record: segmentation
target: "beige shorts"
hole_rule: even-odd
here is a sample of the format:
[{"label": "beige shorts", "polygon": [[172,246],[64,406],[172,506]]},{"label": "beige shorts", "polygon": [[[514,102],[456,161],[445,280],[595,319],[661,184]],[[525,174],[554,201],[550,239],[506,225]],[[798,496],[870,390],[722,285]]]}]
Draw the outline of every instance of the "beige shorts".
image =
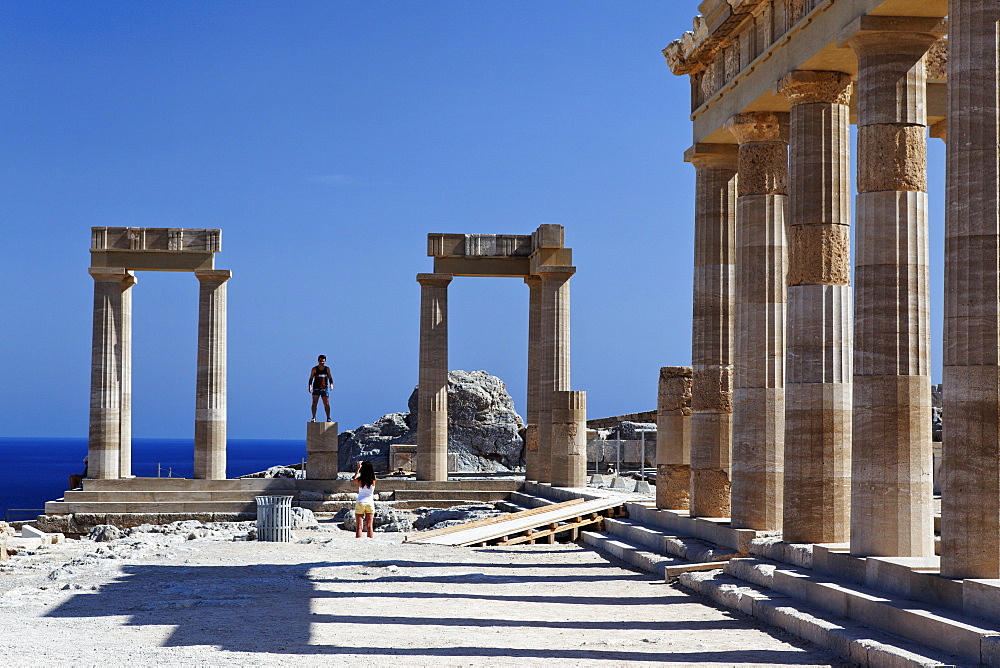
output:
[{"label": "beige shorts", "polygon": [[359,515],[368,514],[374,514],[375,510],[373,504],[369,503],[355,503],[355,514]]}]

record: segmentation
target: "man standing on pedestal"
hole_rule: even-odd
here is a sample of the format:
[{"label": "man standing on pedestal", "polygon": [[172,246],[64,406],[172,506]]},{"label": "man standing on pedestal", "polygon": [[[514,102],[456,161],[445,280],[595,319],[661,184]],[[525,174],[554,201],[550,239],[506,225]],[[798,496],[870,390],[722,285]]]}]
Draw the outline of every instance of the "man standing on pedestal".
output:
[{"label": "man standing on pedestal", "polygon": [[322,397],[327,418],[326,422],[332,422],[331,416],[329,399],[330,393],[333,387],[333,380],[329,367],[325,366],[326,359],[326,355],[318,355],[318,365],[314,366],[311,371],[308,384],[308,389],[312,396],[312,417],[311,421],[315,423],[317,404],[320,397]]}]

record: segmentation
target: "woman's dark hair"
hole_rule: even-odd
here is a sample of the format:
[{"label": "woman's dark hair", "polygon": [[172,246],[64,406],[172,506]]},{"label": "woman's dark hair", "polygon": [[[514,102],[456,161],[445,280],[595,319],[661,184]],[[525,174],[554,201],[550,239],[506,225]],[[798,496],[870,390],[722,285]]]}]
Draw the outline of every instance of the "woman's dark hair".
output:
[{"label": "woman's dark hair", "polygon": [[373,466],[370,461],[363,461],[360,470],[358,474],[358,478],[364,487],[371,487],[375,482],[375,474]]}]

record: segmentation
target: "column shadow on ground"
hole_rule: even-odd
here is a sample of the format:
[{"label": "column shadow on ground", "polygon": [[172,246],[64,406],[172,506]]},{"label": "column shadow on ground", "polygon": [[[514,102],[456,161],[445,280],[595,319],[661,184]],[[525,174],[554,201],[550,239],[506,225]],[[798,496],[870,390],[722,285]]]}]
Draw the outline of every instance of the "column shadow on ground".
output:
[{"label": "column shadow on ground", "polygon": [[[123,616],[129,626],[171,627],[163,647],[214,646],[225,651],[288,655],[359,655],[372,658],[396,656],[428,661],[460,657],[503,657],[513,659],[549,659],[565,662],[590,659],[643,663],[668,661],[693,663],[710,662],[722,663],[815,664],[808,653],[795,650],[753,650],[670,653],[613,648],[515,648],[491,646],[405,647],[378,646],[378,624],[412,625],[416,642],[422,637],[418,629],[428,626],[572,629],[612,632],[622,627],[650,631],[682,630],[692,632],[745,627],[739,620],[699,621],[670,621],[670,607],[692,603],[688,597],[651,596],[629,599],[612,596],[474,594],[394,591],[389,586],[378,592],[333,592],[316,589],[319,583],[332,582],[351,587],[356,583],[374,584],[455,582],[455,577],[398,577],[363,580],[314,578],[313,570],[347,566],[372,567],[373,563],[348,561],[292,564],[259,564],[246,566],[124,565],[120,577],[93,592],[79,593],[47,613],[49,618],[83,618]],[[586,611],[566,615],[591,620],[584,622],[498,620],[434,616],[430,601],[447,598],[491,601],[506,605],[560,602],[572,608],[587,607]],[[564,582],[609,586],[612,580],[651,579],[644,575],[595,576],[588,573],[575,576],[498,576],[505,582],[525,583]],[[391,598],[403,613],[405,599],[422,601],[413,607],[430,615],[419,617],[368,617],[354,613],[376,597]],[[608,616],[609,605],[648,605],[651,620],[625,624]],[[326,645],[313,642],[314,625],[344,624],[345,632]],[[338,611],[330,614],[312,613],[314,600],[342,600],[344,605],[335,604]],[[357,646],[359,624],[369,629],[362,646]],[[490,564],[491,571],[502,571],[506,566]],[[453,567],[475,567],[467,563],[455,563]],[[403,561],[374,562],[400,565]],[[441,566],[430,561],[415,564]]]}]

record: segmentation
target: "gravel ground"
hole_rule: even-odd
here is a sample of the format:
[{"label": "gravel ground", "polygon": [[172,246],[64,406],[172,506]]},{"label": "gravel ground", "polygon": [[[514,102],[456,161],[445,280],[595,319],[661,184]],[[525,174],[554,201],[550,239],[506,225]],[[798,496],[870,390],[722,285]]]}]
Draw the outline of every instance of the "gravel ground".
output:
[{"label": "gravel ground", "polygon": [[403,543],[400,533],[359,540],[329,525],[295,532],[297,544],[243,542],[246,526],[214,528],[193,523],[165,533],[136,533],[110,542],[72,541],[0,563],[0,661],[5,666],[32,666],[57,662],[83,666],[154,665],[282,665],[505,666],[509,665],[616,666],[651,664],[715,666],[792,665],[843,665],[830,655],[743,617],[712,606],[653,577],[619,567],[593,551],[565,544],[473,549]]}]

